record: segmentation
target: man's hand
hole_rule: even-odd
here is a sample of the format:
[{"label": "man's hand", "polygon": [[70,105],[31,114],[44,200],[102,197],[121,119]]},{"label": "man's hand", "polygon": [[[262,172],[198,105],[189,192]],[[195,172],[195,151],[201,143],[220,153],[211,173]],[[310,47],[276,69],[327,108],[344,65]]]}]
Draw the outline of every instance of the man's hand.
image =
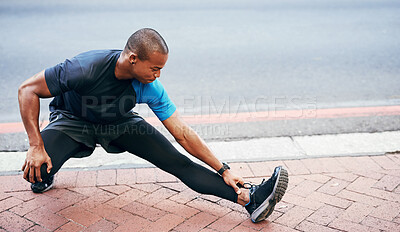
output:
[{"label": "man's hand", "polygon": [[240,188],[236,185],[239,184],[244,185],[244,180],[240,177],[237,176],[231,173],[229,169],[228,169],[223,172],[222,176],[226,184],[232,187],[237,194],[240,195],[241,193]]},{"label": "man's hand", "polygon": [[25,162],[22,168],[22,171],[24,171],[24,176],[23,174],[24,179],[32,183],[35,183],[35,177],[36,175],[36,180],[40,182],[42,181],[40,168],[45,162],[47,165],[47,172],[50,173],[52,166],[51,160],[46,151],[45,150],[44,146],[40,146],[30,146],[29,150],[28,150]]}]

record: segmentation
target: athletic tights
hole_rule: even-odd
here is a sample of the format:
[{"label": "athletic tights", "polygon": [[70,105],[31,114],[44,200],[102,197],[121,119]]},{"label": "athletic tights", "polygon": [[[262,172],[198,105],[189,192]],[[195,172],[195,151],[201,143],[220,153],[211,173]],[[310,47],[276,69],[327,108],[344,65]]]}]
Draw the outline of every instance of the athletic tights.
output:
[{"label": "athletic tights", "polygon": [[[148,161],[163,170],[177,177],[190,188],[195,191],[202,194],[210,194],[237,203],[237,195],[232,187],[228,186],[218,174],[192,161],[187,157],[179,152],[162,134],[144,120],[138,123],[134,130],[122,135],[113,141],[112,144],[121,148]],[[84,145],[77,142],[65,134],[57,130],[46,130],[41,133],[44,143],[46,151],[51,159],[53,167],[49,175],[47,172],[45,163],[41,168],[41,174],[43,179],[55,174],[65,162],[81,149],[85,149]]]}]

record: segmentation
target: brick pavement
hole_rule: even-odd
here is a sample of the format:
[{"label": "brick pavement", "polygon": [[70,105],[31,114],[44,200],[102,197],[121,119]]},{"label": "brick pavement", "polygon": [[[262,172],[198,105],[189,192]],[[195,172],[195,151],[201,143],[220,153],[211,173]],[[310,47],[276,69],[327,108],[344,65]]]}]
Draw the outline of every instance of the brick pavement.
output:
[{"label": "brick pavement", "polygon": [[400,154],[389,154],[380,156],[321,158],[314,159],[279,161],[236,163],[231,165],[233,170],[247,179],[256,182],[269,177],[274,167],[279,164],[286,166],[290,175],[288,191],[268,220],[254,225],[248,218],[246,211],[240,206],[216,197],[197,194],[185,186],[174,177],[154,168],[87,171],[61,171],[56,178],[55,188],[43,194],[35,194],[29,191],[29,184],[23,180],[21,176],[0,176],[0,231],[176,231],[342,231],[400,231]]}]

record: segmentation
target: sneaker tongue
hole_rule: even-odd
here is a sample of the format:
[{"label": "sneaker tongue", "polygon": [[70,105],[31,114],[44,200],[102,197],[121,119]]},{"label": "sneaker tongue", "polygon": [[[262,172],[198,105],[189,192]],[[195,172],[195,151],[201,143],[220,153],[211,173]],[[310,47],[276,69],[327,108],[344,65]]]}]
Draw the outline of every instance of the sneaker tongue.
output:
[{"label": "sneaker tongue", "polygon": [[255,199],[258,204],[260,204],[265,201],[266,198],[272,193],[274,185],[274,181],[270,178],[270,179],[259,186],[257,190],[255,192]]}]

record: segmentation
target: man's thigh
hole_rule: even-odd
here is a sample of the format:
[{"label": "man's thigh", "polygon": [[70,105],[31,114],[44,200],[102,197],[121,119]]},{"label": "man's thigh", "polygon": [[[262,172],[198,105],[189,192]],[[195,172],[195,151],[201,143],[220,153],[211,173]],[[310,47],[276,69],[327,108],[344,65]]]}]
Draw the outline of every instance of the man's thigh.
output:
[{"label": "man's thigh", "polygon": [[131,131],[122,135],[110,143],[111,145],[116,146],[122,149],[140,157],[163,169],[169,167],[175,167],[184,166],[191,163],[190,159],[182,154],[172,145],[170,141],[166,138],[154,127],[143,120],[133,126]]},{"label": "man's thigh", "polygon": [[72,139],[64,133],[58,130],[48,129],[50,130],[45,130],[41,132],[41,134],[44,144],[45,149],[49,156],[50,156],[53,167],[49,174],[46,172],[47,168],[47,164],[43,164],[41,168],[41,174],[44,179],[50,175],[54,175],[61,167],[66,161],[79,151],[85,147],[81,144]]}]

